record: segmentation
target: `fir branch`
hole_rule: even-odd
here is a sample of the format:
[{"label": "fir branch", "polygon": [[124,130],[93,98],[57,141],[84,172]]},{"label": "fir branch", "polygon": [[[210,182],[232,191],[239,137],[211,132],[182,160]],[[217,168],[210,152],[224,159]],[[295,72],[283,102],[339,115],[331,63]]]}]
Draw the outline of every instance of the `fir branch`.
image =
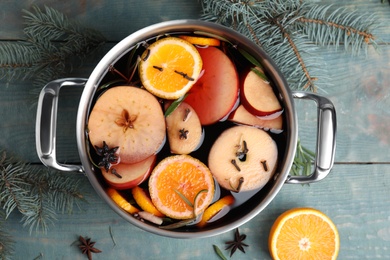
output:
[{"label": "fir branch", "polygon": [[79,181],[70,179],[58,172],[52,172],[47,169],[43,171],[39,168],[22,162],[13,157],[8,156],[4,150],[1,154],[0,167],[0,205],[5,211],[6,219],[16,209],[23,215],[22,220],[24,226],[29,226],[31,234],[33,230],[46,232],[49,226],[53,225],[56,220],[57,212],[68,213],[72,213],[75,204],[80,209],[80,203],[83,199],[83,195],[78,191]]},{"label": "fir branch", "polygon": [[329,83],[325,80],[327,73],[319,62],[320,58],[316,55],[318,48],[324,46],[334,46],[336,50],[340,45],[344,45],[346,50],[355,55],[360,54],[361,50],[367,51],[369,45],[376,47],[375,38],[371,32],[377,24],[376,15],[360,14],[340,8],[330,12],[331,6],[327,5],[323,6],[307,3],[301,0],[288,0],[284,1],[270,0],[259,1],[239,0],[202,0],[202,6],[203,10],[202,19],[217,22],[234,29],[250,38],[267,52],[276,63],[286,78],[292,89],[309,89],[316,92],[320,82],[322,87]]},{"label": "fir branch", "polygon": [[32,11],[23,10],[24,14],[25,24],[24,33],[26,37],[25,41],[11,42],[4,42],[0,43],[0,79],[5,77],[8,81],[16,79],[26,80],[27,79],[32,79],[35,86],[41,87],[48,82],[54,79],[64,76],[69,73],[75,61],[75,56],[80,61],[97,49],[106,41],[102,34],[95,30],[81,26],[78,22],[69,20],[65,15],[54,9],[45,6],[44,11],[35,5]]},{"label": "fir branch", "polygon": [[[343,44],[346,51],[350,50],[354,54],[359,54],[360,50],[364,49],[367,53],[368,44],[376,45],[375,38],[370,32],[376,25],[376,18],[374,14],[365,14],[359,15],[358,13],[349,11],[343,8],[339,8],[330,13],[330,6],[318,6],[314,5],[302,16],[297,19],[297,26],[301,29],[303,34],[307,35],[309,39],[320,45],[335,46],[336,50],[339,45]],[[326,30],[322,30],[325,26]]]},{"label": "fir branch", "polygon": [[5,260],[11,259],[14,252],[14,246],[15,242],[12,238],[12,237],[6,229],[5,226],[4,219],[4,215],[0,213],[0,259]]}]

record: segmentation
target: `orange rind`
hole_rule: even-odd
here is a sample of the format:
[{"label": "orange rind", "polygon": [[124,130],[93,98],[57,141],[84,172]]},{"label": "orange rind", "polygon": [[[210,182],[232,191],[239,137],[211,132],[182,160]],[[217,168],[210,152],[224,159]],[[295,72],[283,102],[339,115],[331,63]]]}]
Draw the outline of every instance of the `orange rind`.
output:
[{"label": "orange rind", "polygon": [[310,208],[296,208],[289,210],[279,216],[271,228],[269,239],[269,248],[272,258],[276,260],[293,259],[300,259],[304,260],[313,259],[337,259],[340,245],[338,230],[330,218],[318,210]]},{"label": "orange rind", "polygon": [[217,214],[225,207],[233,204],[235,200],[233,196],[231,195],[226,195],[226,196],[220,199],[208,207],[204,212],[202,216],[202,219],[197,224],[198,227],[202,227],[206,226],[208,221],[211,219]]},{"label": "orange rind", "polygon": [[165,158],[156,166],[151,174],[149,181],[149,192],[153,203],[158,210],[167,216],[176,219],[191,219],[201,214],[210,204],[214,196],[214,180],[210,171],[207,166],[197,159],[188,155],[173,155]]},{"label": "orange rind", "polygon": [[120,207],[131,214],[133,214],[139,212],[139,209],[130,204],[118,191],[112,188],[108,188],[107,191],[107,193],[112,200]]},{"label": "orange rind", "polygon": [[192,44],[196,45],[205,46],[219,46],[220,44],[220,40],[213,38],[206,37],[202,37],[186,35],[181,35],[180,38],[185,40]]},{"label": "orange rind", "polygon": [[172,100],[177,99],[187,93],[194,84],[200,75],[203,64],[199,53],[195,46],[188,42],[177,37],[166,37],[152,43],[142,55],[139,64],[139,73],[142,84],[149,92],[160,98]]},{"label": "orange rind", "polygon": [[154,205],[150,197],[144,189],[138,186],[137,186],[133,188],[132,189],[132,194],[134,199],[138,205],[140,207],[145,211],[150,213],[156,216],[160,217],[164,217],[165,215],[158,210]]}]

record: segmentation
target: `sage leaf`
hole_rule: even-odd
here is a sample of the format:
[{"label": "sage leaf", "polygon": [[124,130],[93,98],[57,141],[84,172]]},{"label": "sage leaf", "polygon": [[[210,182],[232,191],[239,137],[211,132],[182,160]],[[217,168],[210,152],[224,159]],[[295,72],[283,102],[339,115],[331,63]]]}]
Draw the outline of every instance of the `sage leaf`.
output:
[{"label": "sage leaf", "polygon": [[177,99],[178,100],[173,101],[166,111],[164,115],[166,117],[170,115],[185,99],[187,97],[188,93],[186,93],[186,94]]},{"label": "sage leaf", "polygon": [[223,254],[221,250],[220,250],[218,246],[214,245],[213,244],[213,248],[216,253],[220,258],[220,259],[224,260],[228,260],[227,259]]}]

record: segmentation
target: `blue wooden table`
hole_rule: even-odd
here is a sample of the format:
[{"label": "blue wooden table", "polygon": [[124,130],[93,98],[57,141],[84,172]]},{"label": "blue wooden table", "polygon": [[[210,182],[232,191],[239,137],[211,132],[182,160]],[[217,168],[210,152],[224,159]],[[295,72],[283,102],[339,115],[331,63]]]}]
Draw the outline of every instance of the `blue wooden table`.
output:
[{"label": "blue wooden table", "polygon": [[[285,185],[268,207],[252,220],[239,228],[247,237],[246,242],[250,245],[244,254],[237,252],[232,259],[270,259],[267,247],[268,235],[272,224],[278,215],[290,208],[304,206],[317,208],[327,214],[334,222],[339,230],[341,243],[339,259],[390,259],[390,64],[390,6],[378,0],[341,1],[317,0],[321,4],[333,4],[363,13],[376,13],[383,25],[373,31],[380,43],[378,51],[370,47],[367,55],[352,56],[329,48],[318,50],[329,75],[329,87],[320,91],[334,102],[337,110],[338,122],[337,148],[334,168],[328,177],[321,182],[309,185]],[[185,240],[162,237],[145,232],[127,223],[112,211],[98,196],[84,175],[76,174],[71,177],[81,181],[81,190],[87,201],[71,214],[58,215],[58,219],[46,234],[32,234],[20,223],[21,215],[15,211],[6,221],[6,227],[16,241],[14,259],[87,259],[73,243],[79,235],[91,237],[103,253],[93,255],[93,259],[218,259],[212,248],[213,243],[223,249],[225,242],[233,237],[233,232],[203,239]],[[45,4],[58,10],[88,26],[95,28],[105,35],[107,42],[103,48],[107,50],[124,37],[140,28],[161,21],[183,18],[199,18],[201,7],[197,0],[125,1],[92,0],[84,1],[54,1],[42,0],[37,2],[41,7]],[[0,83],[0,146],[41,168],[35,149],[35,112],[36,92],[32,91],[31,82],[17,81],[6,85],[4,78]],[[58,136],[61,161],[78,162],[75,134],[75,121],[80,91],[65,91]],[[0,41],[23,40],[23,28],[22,9],[31,9],[31,0],[0,1]],[[300,128],[299,135],[304,145],[314,147],[316,112],[312,104],[297,102]],[[71,76],[87,77],[101,56],[97,54],[87,60],[84,66],[73,71]]]}]

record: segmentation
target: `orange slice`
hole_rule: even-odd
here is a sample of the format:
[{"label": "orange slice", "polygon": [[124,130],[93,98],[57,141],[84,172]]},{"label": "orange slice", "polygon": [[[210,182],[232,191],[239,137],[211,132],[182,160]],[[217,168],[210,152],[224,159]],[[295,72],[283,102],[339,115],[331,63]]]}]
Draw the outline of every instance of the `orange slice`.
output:
[{"label": "orange slice", "polygon": [[144,189],[138,186],[137,186],[133,188],[132,189],[132,193],[133,197],[136,202],[143,210],[152,214],[159,217],[164,217],[164,214],[159,211],[154,205],[150,197]]},{"label": "orange slice", "polygon": [[180,38],[185,40],[191,43],[191,44],[205,46],[219,46],[220,44],[220,40],[214,38],[202,37],[185,35],[181,35]]},{"label": "orange slice", "polygon": [[188,219],[193,218],[203,212],[210,204],[214,195],[214,181],[211,173],[207,166],[200,161],[188,155],[176,155],[165,158],[156,166],[151,174],[149,181],[149,188],[151,199],[158,210],[170,217],[176,219]]},{"label": "orange slice", "polygon": [[148,91],[157,96],[166,99],[176,99],[184,95],[191,88],[198,78],[202,69],[202,60],[198,51],[191,43],[182,39],[175,37],[167,37],[152,43],[142,55],[139,67],[139,73],[142,84]]},{"label": "orange slice", "polygon": [[131,214],[133,214],[139,212],[139,209],[130,204],[118,191],[112,188],[108,188],[107,191],[107,193],[116,204],[123,209]]},{"label": "orange slice", "polygon": [[207,208],[203,214],[202,217],[201,221],[197,223],[197,226],[202,227],[203,227],[208,224],[207,223],[207,222],[218,213],[225,207],[230,205],[234,203],[234,198],[232,195],[228,195],[220,199]]},{"label": "orange slice", "polygon": [[315,209],[307,208],[295,208],[285,212],[277,218],[271,229],[269,239],[269,250],[274,260],[283,259],[319,259],[323,260],[328,259],[336,259],[338,254],[340,244],[339,239],[339,235],[336,227],[329,217],[323,213]]}]

